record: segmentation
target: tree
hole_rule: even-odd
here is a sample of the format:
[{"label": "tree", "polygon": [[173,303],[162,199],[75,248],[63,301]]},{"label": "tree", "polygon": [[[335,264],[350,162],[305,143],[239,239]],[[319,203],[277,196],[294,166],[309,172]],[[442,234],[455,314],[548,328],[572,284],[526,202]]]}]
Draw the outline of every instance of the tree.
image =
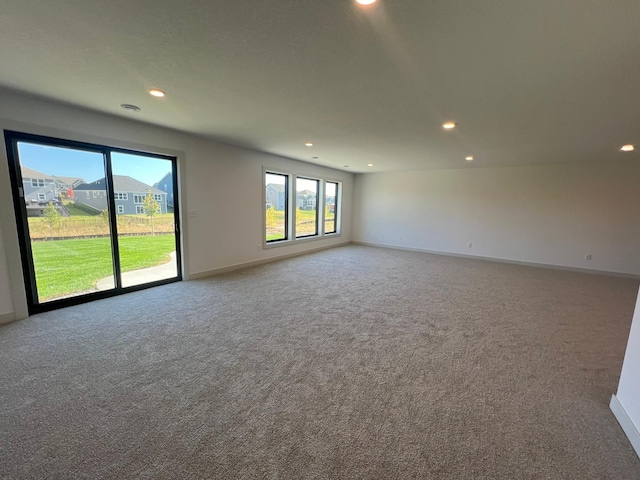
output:
[{"label": "tree", "polygon": [[152,235],[155,235],[154,226],[154,218],[157,214],[161,213],[161,208],[159,203],[155,200],[153,195],[151,189],[149,189],[146,196],[143,201],[145,214],[150,218],[152,231]]},{"label": "tree", "polygon": [[52,234],[54,228],[58,228],[60,224],[61,216],[57,209],[54,205],[53,202],[49,202],[43,211],[43,215],[45,219],[45,222],[49,228],[49,235],[50,239],[53,235]]},{"label": "tree", "polygon": [[275,208],[274,208],[272,204],[266,211],[266,226],[270,228],[275,228],[277,225],[277,217]]}]

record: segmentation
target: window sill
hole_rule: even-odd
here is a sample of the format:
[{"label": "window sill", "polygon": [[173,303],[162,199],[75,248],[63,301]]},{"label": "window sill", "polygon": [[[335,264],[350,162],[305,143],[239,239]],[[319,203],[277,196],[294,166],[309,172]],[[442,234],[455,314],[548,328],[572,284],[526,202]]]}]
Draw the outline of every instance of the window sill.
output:
[{"label": "window sill", "polygon": [[298,238],[286,240],[282,240],[268,243],[264,242],[263,245],[263,249],[268,249],[286,246],[290,246],[307,243],[316,241],[325,240],[332,238],[340,237],[342,233],[332,233],[330,234]]}]

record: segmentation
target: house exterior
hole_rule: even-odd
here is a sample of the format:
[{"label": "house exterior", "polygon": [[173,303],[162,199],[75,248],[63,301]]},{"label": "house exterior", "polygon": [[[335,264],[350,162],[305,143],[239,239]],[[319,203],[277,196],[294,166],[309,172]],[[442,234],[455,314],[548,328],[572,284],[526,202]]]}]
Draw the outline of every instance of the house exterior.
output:
[{"label": "house exterior", "polygon": [[296,205],[298,209],[305,210],[312,210],[316,208],[317,198],[317,193],[309,190],[303,190],[296,193]]},{"label": "house exterior", "polygon": [[273,206],[275,210],[280,211],[285,209],[285,186],[277,184],[268,184],[266,187],[266,207],[267,209]]},{"label": "house exterior", "polygon": [[21,167],[25,203],[28,209],[31,206],[45,205],[49,202],[57,202],[59,199],[59,194],[56,182],[54,177],[40,172],[24,166]]},{"label": "house exterior", "polygon": [[54,178],[58,192],[59,192],[60,196],[68,198],[73,198],[73,190],[78,186],[82,184],[86,183],[84,179],[78,177],[74,177],[52,176]]},{"label": "house exterior", "polygon": [[[160,207],[162,213],[167,213],[167,193],[127,176],[113,175],[115,204],[117,214],[140,214],[144,213],[144,199],[150,190]],[[107,198],[105,177],[91,183],[78,185],[74,190],[74,199],[76,204],[84,204],[101,211],[107,208]]]},{"label": "house exterior", "polygon": [[[285,200],[285,196],[284,185],[279,185],[271,183],[265,187],[266,194],[267,208],[272,206],[277,210],[284,210]],[[318,200],[318,195],[310,190],[301,190],[296,195],[296,208],[303,210],[312,210],[316,208],[316,204]]]},{"label": "house exterior", "polygon": [[331,213],[335,213],[335,205],[336,201],[335,196],[326,196],[325,203],[327,209],[328,207],[329,212]]},{"label": "house exterior", "polygon": [[161,190],[167,194],[167,206],[173,209],[174,205],[173,178],[173,173],[169,171],[158,183],[154,184],[154,188]]}]

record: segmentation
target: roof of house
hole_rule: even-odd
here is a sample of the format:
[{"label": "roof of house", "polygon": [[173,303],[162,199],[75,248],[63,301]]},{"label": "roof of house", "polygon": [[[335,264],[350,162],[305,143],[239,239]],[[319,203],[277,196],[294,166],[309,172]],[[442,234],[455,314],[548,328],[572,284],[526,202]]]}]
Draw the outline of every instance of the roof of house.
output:
[{"label": "roof of house", "polygon": [[316,194],[317,193],[306,189],[305,190],[299,191],[298,190],[297,195],[315,196]]},{"label": "roof of house", "polygon": [[21,169],[22,178],[25,179],[29,178],[30,179],[52,179],[55,177],[43,173],[25,166],[21,165],[20,169]]},{"label": "roof of house", "polygon": [[[122,192],[145,193],[151,190],[152,193],[157,194],[167,194],[163,191],[139,181],[129,176],[113,175],[114,187],[115,192]],[[105,178],[102,178],[93,182],[80,185],[75,188],[76,191],[93,190],[105,190],[106,188]]]},{"label": "roof of house", "polygon": [[86,183],[84,179],[79,177],[75,177],[57,176],[54,175],[53,178],[67,185],[72,185],[75,183],[79,181],[82,183]]},{"label": "roof of house", "polygon": [[269,183],[271,184],[267,184],[267,187],[272,187],[279,192],[284,192],[284,185],[279,184],[275,184]]},{"label": "roof of house", "polygon": [[157,185],[166,181],[170,181],[168,180],[172,179],[172,172],[169,172],[163,176],[155,185]]}]

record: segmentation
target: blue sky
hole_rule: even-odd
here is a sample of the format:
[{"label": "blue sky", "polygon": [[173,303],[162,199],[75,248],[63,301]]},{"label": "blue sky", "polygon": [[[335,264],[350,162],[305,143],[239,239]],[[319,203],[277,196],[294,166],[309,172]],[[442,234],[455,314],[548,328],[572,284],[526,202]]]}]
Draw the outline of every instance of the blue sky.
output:
[{"label": "blue sky", "polygon": [[[89,183],[104,177],[104,163],[102,154],[93,152],[34,144],[19,141],[18,146],[21,165],[28,167],[46,174],[51,175],[82,178]],[[126,175],[151,186],[171,171],[171,161],[137,155],[117,153],[111,153],[113,175]]]}]

